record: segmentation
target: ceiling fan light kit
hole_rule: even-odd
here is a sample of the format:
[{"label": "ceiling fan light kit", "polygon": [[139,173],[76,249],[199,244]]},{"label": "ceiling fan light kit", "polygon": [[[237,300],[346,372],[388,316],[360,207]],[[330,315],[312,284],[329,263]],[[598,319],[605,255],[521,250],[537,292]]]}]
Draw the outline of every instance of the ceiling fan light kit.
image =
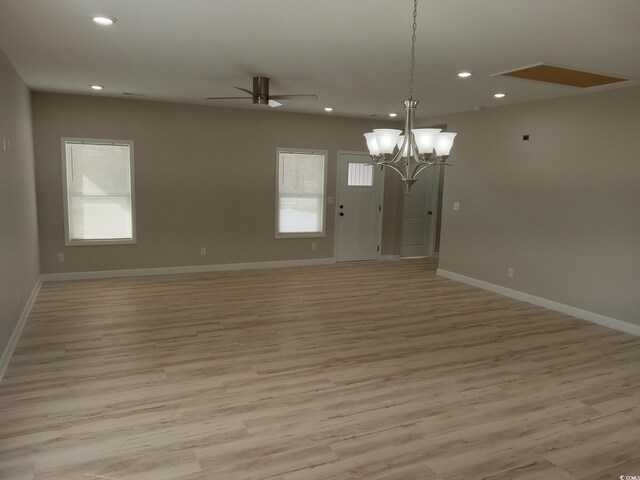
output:
[{"label": "ceiling fan light kit", "polygon": [[395,129],[376,129],[364,134],[372,161],[376,165],[380,165],[391,169],[400,175],[408,195],[421,170],[438,165],[444,165],[449,156],[456,133],[452,132],[443,132],[439,129],[414,129],[415,112],[418,101],[413,99],[413,87],[415,64],[415,48],[417,24],[417,6],[418,0],[414,0],[410,74],[409,83],[409,99],[404,104],[406,114],[404,131]]}]

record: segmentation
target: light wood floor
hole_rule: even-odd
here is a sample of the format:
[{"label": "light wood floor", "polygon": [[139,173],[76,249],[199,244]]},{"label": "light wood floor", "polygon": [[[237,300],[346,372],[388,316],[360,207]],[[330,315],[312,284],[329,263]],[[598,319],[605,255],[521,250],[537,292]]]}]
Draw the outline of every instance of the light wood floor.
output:
[{"label": "light wood floor", "polygon": [[0,478],[15,480],[55,479],[158,480],[451,480],[618,479],[622,475],[640,475],[640,339],[435,276],[434,262],[415,260],[269,270],[52,283],[44,284],[0,389]]}]

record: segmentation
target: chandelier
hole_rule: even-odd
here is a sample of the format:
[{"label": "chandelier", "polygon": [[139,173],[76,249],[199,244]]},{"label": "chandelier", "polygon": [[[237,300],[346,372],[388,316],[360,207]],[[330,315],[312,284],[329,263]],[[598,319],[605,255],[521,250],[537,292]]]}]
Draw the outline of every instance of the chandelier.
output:
[{"label": "chandelier", "polygon": [[411,49],[411,63],[409,83],[409,99],[404,104],[406,115],[404,132],[396,129],[376,129],[364,134],[373,164],[390,168],[399,174],[409,194],[412,185],[416,182],[418,174],[424,169],[438,165],[444,165],[450,153],[456,133],[450,132],[441,132],[441,129],[425,128],[413,129],[416,108],[418,101],[413,99],[413,88],[415,64],[415,49],[417,22],[417,8],[418,0],[414,0],[412,40]]}]

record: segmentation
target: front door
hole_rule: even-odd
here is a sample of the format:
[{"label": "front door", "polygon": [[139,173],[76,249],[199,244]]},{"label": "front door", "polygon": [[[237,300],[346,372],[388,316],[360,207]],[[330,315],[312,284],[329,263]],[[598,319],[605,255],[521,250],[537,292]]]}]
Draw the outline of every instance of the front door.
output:
[{"label": "front door", "polygon": [[381,195],[382,177],[380,168],[368,164],[372,161],[368,154],[358,154],[338,153],[337,222],[336,261],[347,261],[375,259],[378,257],[381,219],[382,213]]}]

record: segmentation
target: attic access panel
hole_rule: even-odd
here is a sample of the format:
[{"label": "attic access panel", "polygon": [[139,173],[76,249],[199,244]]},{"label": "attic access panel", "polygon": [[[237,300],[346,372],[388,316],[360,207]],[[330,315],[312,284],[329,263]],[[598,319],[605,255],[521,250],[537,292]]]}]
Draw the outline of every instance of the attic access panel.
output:
[{"label": "attic access panel", "polygon": [[508,76],[530,80],[546,82],[582,88],[586,88],[605,85],[627,81],[627,79],[603,75],[543,64],[541,64],[507,72],[496,74],[496,76]]}]

